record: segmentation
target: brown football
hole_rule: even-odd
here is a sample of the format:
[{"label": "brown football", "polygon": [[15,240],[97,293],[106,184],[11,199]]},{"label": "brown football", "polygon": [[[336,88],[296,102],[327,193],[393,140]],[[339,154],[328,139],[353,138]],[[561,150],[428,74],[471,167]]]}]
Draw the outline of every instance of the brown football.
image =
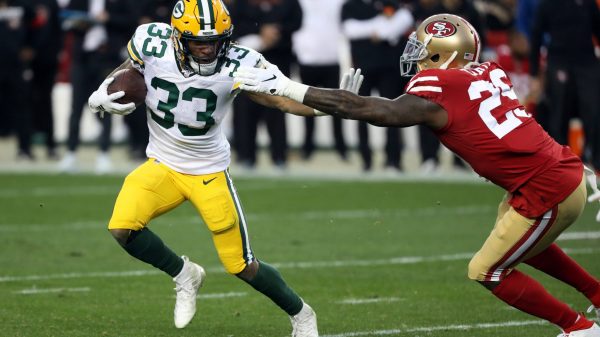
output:
[{"label": "brown football", "polygon": [[107,90],[108,94],[124,90],[125,94],[122,98],[116,100],[117,103],[125,104],[132,102],[137,106],[138,106],[144,103],[147,91],[143,75],[135,69],[128,69],[130,68],[120,70],[113,74],[114,80],[108,87]]}]

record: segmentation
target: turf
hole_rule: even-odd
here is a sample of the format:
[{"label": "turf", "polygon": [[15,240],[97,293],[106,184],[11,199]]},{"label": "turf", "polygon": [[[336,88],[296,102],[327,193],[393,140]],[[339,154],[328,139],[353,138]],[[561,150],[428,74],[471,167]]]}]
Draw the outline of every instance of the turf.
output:
[{"label": "turf", "polygon": [[[478,249],[490,230],[502,192],[492,185],[480,183],[320,181],[257,179],[238,179],[236,185],[246,211],[254,253],[261,259],[278,266],[284,277],[318,313],[320,333],[324,336],[459,336],[463,337],[556,336],[557,328],[509,308],[466,277],[468,257]],[[289,319],[264,297],[239,280],[226,274],[218,261],[208,232],[194,209],[187,204],[154,220],[150,226],[176,252],[187,255],[207,268],[208,274],[196,317],[185,330],[174,329],[172,321],[174,294],[171,279],[127,255],[107,233],[106,226],[123,177],[32,175],[5,175],[0,178],[0,336],[18,337],[69,336],[216,336],[290,336]],[[595,275],[600,275],[600,239],[560,241],[561,246],[575,250],[572,255]],[[551,292],[580,311],[588,307],[586,300],[575,290],[523,266],[546,286]],[[597,208],[591,205],[569,232],[594,232],[600,229],[593,219]]]}]

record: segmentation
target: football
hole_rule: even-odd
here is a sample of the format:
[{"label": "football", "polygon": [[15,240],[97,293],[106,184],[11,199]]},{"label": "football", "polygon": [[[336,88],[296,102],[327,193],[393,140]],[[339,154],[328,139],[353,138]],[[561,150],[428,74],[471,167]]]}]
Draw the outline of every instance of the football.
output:
[{"label": "football", "polygon": [[135,69],[122,69],[113,74],[114,80],[107,88],[108,95],[119,91],[124,91],[125,95],[121,98],[116,100],[117,103],[125,104],[132,102],[137,106],[138,106],[144,103],[147,92],[147,90],[143,75]]}]

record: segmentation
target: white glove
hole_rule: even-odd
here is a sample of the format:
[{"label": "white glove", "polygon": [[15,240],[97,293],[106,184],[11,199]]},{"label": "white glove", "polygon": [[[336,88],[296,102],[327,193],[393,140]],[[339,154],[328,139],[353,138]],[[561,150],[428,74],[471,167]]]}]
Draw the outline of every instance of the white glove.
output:
[{"label": "white glove", "polygon": [[[357,95],[364,79],[364,75],[361,75],[361,70],[360,68],[355,71],[355,68],[350,68],[342,77],[339,87],[339,89],[349,91]],[[327,114],[316,109],[315,108],[314,113],[317,116],[327,115]]]},{"label": "white glove", "polygon": [[[584,170],[587,177],[587,181],[590,186],[592,190],[592,195],[588,196],[588,202],[600,201],[600,191],[598,188],[597,182],[597,178],[595,172],[586,166],[584,166]],[[600,212],[599,210],[596,217],[596,221],[600,222]]]},{"label": "white glove", "polygon": [[286,97],[302,103],[307,90],[308,86],[293,81],[288,78],[274,65],[263,59],[262,64],[265,68],[258,68],[243,66],[238,69],[234,74],[234,86],[242,90],[270,95],[274,95]]},{"label": "white glove", "polygon": [[340,83],[340,89],[349,91],[355,94],[358,94],[360,88],[363,82],[364,77],[361,73],[361,69],[359,68],[355,70],[354,68],[350,68],[343,76]]},{"label": "white glove", "polygon": [[135,103],[120,104],[114,101],[125,96],[125,91],[119,91],[109,95],[107,92],[107,86],[114,81],[114,77],[109,77],[103,81],[97,90],[92,93],[88,100],[88,104],[93,113],[99,113],[102,118],[104,117],[104,111],[108,112],[112,114],[127,115],[135,110]]}]

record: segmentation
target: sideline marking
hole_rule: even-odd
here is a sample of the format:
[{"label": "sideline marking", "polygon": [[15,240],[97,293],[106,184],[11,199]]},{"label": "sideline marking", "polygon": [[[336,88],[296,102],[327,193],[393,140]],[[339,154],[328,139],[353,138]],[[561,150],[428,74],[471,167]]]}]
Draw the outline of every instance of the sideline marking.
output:
[{"label": "sideline marking", "polygon": [[[277,268],[290,268],[303,269],[322,268],[345,267],[365,267],[387,265],[396,265],[415,264],[432,262],[469,260],[474,254],[474,252],[470,253],[462,253],[432,256],[407,256],[383,259],[363,260],[341,260],[302,262],[272,263]],[[0,276],[0,283],[44,280],[61,279],[100,278],[129,277],[152,275],[162,275],[164,272],[154,269],[146,270],[119,271],[107,272],[93,272],[85,273],[77,272],[60,274],[17,276]],[[588,255],[600,252],[600,247],[584,248],[564,249],[565,252],[576,255]],[[222,266],[213,266],[204,269],[211,273],[225,273]]]}]

